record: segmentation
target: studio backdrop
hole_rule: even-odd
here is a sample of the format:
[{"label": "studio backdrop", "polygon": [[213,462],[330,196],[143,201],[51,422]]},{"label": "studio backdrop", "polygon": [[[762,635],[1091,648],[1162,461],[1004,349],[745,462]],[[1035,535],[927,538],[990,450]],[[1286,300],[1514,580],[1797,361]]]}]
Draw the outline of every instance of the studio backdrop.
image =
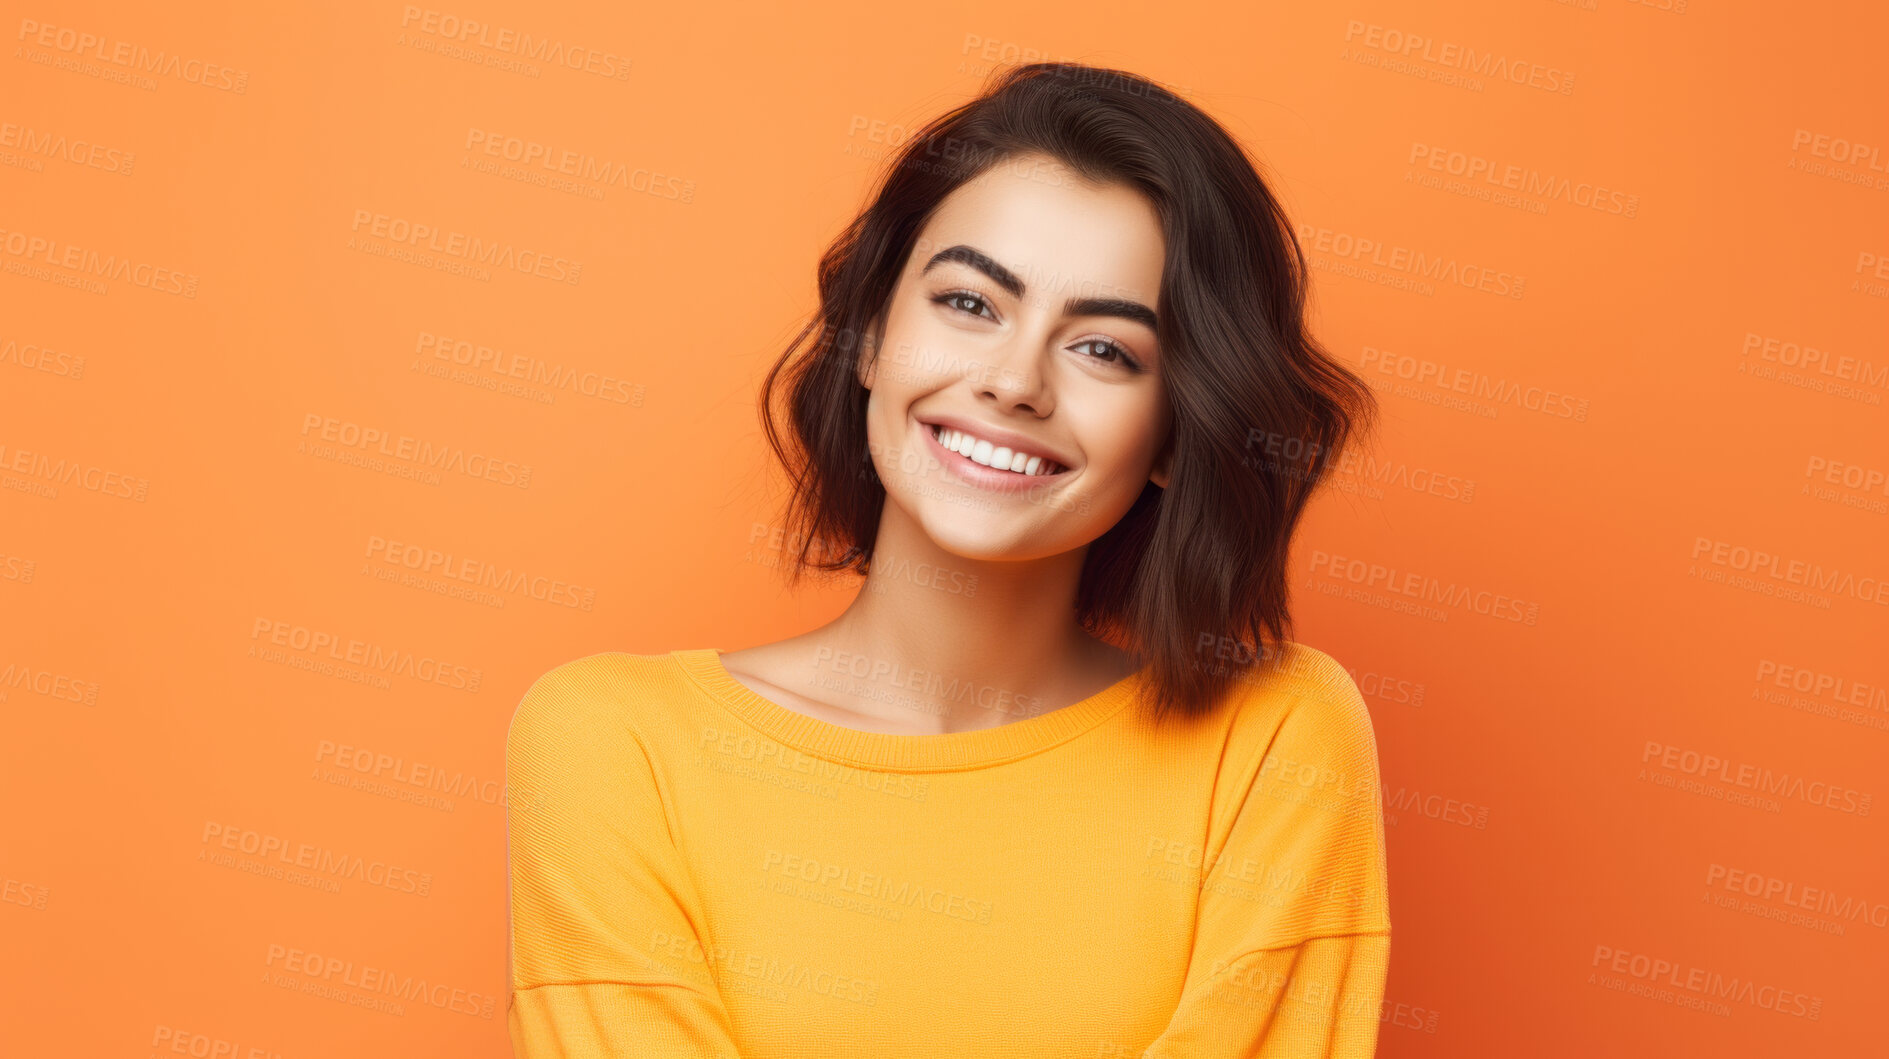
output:
[{"label": "studio backdrop", "polygon": [[1602,0],[1428,4],[537,4],[145,5],[63,1],[13,6],[0,63],[0,515],[0,1014],[10,1055],[506,1056],[506,728],[525,688],[554,665],[601,651],[732,650],[800,632],[844,607],[855,581],[783,587],[794,540],[755,411],[761,376],[814,309],[814,263],[906,136],[1009,64],[1066,58],[1145,74],[1211,114],[1247,146],[1288,211],[1312,271],[1317,336],[1380,397],[1382,428],[1341,462],[1298,535],[1291,578],[1299,638],[1344,663],[1369,704],[1382,762],[1394,940],[1378,1050],[1383,1056],[1865,1056],[1880,1048],[1889,938],[1889,125],[1881,17],[1859,5]]}]

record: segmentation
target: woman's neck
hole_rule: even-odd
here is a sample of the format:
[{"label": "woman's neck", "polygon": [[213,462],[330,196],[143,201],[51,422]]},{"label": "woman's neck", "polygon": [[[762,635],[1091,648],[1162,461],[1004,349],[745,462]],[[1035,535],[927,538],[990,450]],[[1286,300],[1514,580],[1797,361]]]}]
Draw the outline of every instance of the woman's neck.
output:
[{"label": "woman's neck", "polygon": [[868,683],[860,694],[870,696],[873,682],[909,690],[925,673],[956,689],[972,684],[974,694],[959,694],[936,706],[938,731],[977,729],[1022,719],[1084,699],[1131,674],[1135,668],[1128,654],[1088,634],[1077,622],[1075,599],[1087,547],[1036,559],[995,561],[967,559],[943,549],[895,505],[886,505],[870,571],[859,594],[839,617],[798,639],[816,655],[808,662]]}]

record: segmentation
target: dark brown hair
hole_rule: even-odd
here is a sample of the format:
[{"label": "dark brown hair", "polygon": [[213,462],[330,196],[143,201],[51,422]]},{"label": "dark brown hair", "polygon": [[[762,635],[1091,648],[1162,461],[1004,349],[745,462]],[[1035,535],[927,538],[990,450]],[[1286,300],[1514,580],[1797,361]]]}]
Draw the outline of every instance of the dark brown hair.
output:
[{"label": "dark brown hair", "polygon": [[[1167,247],[1157,305],[1160,364],[1174,419],[1169,486],[1147,484],[1128,512],[1088,549],[1076,603],[1080,625],[1089,633],[1128,651],[1150,672],[1149,715],[1204,715],[1260,661],[1279,658],[1291,635],[1288,564],[1291,536],[1312,493],[1341,449],[1376,416],[1376,401],[1368,385],[1330,357],[1306,330],[1307,271],[1304,254],[1283,211],[1238,143],[1212,118],[1154,82],[1129,72],[1070,63],[1037,63],[999,70],[981,96],[932,120],[899,146],[869,204],[827,248],[818,266],[819,310],[774,364],[761,387],[761,425],[792,481],[786,521],[799,545],[791,582],[805,569],[868,571],[886,494],[865,446],[867,397],[854,372],[868,325],[885,308],[924,224],[951,191],[1009,158],[1040,151],[1090,181],[1132,186],[1152,201]],[[784,441],[773,406],[783,384],[791,445]]]}]

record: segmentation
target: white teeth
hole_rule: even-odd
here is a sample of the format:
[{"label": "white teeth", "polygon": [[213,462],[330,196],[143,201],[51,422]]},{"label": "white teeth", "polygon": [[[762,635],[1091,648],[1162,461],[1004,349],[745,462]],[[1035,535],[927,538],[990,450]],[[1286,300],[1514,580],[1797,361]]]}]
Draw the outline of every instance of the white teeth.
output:
[{"label": "white teeth", "polygon": [[1062,469],[1060,465],[1041,457],[1014,451],[1006,447],[994,446],[989,442],[950,428],[931,426],[932,433],[946,449],[956,452],[982,465],[1031,476],[1039,476],[1057,473]]}]

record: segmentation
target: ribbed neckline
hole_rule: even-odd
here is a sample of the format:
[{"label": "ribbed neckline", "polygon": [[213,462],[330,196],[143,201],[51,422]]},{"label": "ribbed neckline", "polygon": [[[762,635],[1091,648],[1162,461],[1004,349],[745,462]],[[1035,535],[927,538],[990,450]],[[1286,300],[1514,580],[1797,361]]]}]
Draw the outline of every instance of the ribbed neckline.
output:
[{"label": "ribbed neckline", "polygon": [[735,679],[722,662],[719,648],[670,651],[678,666],[714,700],[777,742],[817,756],[858,766],[890,771],[943,771],[985,767],[1032,755],[1067,741],[1099,725],[1131,702],[1149,671],[1141,670],[1078,702],[1031,717],[980,730],[928,735],[910,735],[863,731],[842,726],[792,711],[762,696]]}]

